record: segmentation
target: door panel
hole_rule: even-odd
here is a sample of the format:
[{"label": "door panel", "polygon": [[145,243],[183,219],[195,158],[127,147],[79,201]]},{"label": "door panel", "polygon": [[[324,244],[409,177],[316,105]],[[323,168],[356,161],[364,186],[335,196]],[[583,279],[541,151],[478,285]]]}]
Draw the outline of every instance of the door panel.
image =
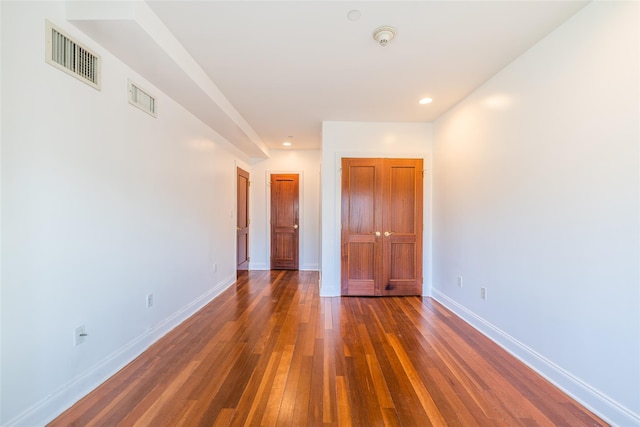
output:
[{"label": "door panel", "polygon": [[382,254],[382,248],[380,244],[381,237],[376,236],[376,232],[381,234],[382,194],[382,159],[342,159],[342,231],[341,288],[343,295],[367,295],[371,296],[379,294],[379,282],[382,272],[380,258]]},{"label": "door panel", "polygon": [[403,167],[395,164],[389,169],[388,192],[386,200],[388,199],[389,215],[385,217],[385,230],[393,230],[394,233],[415,233],[415,225],[414,220],[416,213],[415,209],[416,197],[415,167]]},{"label": "door panel", "polygon": [[298,270],[299,236],[299,176],[295,174],[271,174],[271,269],[285,269]]},{"label": "door panel", "polygon": [[249,226],[250,222],[249,217],[249,188],[250,186],[249,173],[237,167],[237,271],[249,270]]},{"label": "door panel", "polygon": [[416,265],[414,255],[416,250],[415,245],[413,242],[403,243],[397,241],[391,244],[390,257],[390,277],[396,280],[415,280],[416,276],[415,277]]},{"label": "door panel", "polygon": [[350,261],[348,265],[348,271],[346,272],[348,287],[345,294],[354,295],[374,296],[375,292],[375,280],[374,271],[372,267],[375,263],[375,254],[376,250],[375,245],[370,242],[363,242],[351,241],[347,247],[347,257]]},{"label": "door panel", "polygon": [[341,289],[343,295],[368,295],[372,296],[395,295],[420,295],[422,291],[422,190],[423,163],[421,159],[354,159],[344,158],[342,162],[342,230]]},{"label": "door panel", "polygon": [[423,214],[422,210],[423,202],[423,159],[385,159],[385,167],[386,177],[384,189],[385,210],[383,216],[385,236],[384,245],[385,260],[383,270],[383,279],[382,295],[420,295],[422,291],[422,228]]}]

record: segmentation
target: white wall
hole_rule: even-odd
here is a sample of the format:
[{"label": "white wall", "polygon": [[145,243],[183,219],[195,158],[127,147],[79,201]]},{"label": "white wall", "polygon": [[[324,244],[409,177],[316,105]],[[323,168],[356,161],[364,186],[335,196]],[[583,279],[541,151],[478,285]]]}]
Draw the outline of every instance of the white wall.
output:
[{"label": "white wall", "polygon": [[323,122],[322,171],[322,214],[321,296],[335,296],[340,294],[340,233],[341,161],[342,157],[393,158],[424,158],[425,175],[424,190],[423,274],[424,278],[423,294],[429,294],[431,273],[431,229],[430,225],[431,199],[431,159],[432,125],[425,123],[386,123],[352,122]]},{"label": "white wall", "polygon": [[[228,143],[219,142],[215,133],[64,20],[64,2],[2,2],[2,148],[1,171],[2,197],[1,344],[2,348],[1,425],[40,425],[79,398],[235,280],[235,200],[236,164],[248,169],[247,163],[229,151]],[[45,18],[50,19],[103,56],[102,91],[97,91],[44,62]],[[127,77],[158,96],[159,112],[156,120],[127,103]],[[87,325],[88,341],[75,348],[72,331],[81,324]],[[152,292],[156,301],[151,309],[145,308],[145,295]]]},{"label": "white wall", "polygon": [[[638,2],[593,2],[510,65],[434,124],[434,296],[583,402],[617,425],[640,425],[639,122],[639,63]],[[488,287],[488,300],[481,301],[479,287]],[[457,276],[463,277],[463,288],[457,287]]]},{"label": "white wall", "polygon": [[300,189],[299,212],[300,216],[299,241],[299,269],[304,270],[319,270],[320,237],[319,233],[320,221],[320,166],[321,156],[319,150],[270,150],[271,158],[261,161],[251,166],[251,181],[250,208],[251,216],[250,239],[250,253],[251,259],[250,266],[251,270],[268,270],[270,266],[270,189],[268,177],[273,173],[296,173],[300,175]]},{"label": "white wall", "polygon": [[[2,226],[1,228],[2,220],[1,218],[2,214],[2,137],[3,135],[2,126],[2,56],[0,52],[0,310],[2,306],[2,244],[1,246],[2,239]],[[1,337],[2,317],[0,312],[0,386],[2,383],[2,341]],[[0,403],[0,425],[2,422],[2,406]],[[2,45],[2,37],[1,24],[0,27],[0,48]],[[2,22],[2,7],[0,4],[0,25]],[[1,385],[0,387],[0,399],[1,397]]]}]

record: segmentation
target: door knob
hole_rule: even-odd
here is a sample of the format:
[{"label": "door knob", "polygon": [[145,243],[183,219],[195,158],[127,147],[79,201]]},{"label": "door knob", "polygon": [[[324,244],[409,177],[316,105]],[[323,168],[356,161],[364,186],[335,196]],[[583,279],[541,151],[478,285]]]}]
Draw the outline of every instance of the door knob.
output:
[{"label": "door knob", "polygon": [[389,232],[387,231],[385,232],[384,233],[385,237],[388,237],[393,234],[393,232]]},{"label": "door knob", "polygon": [[293,227],[294,229],[298,229],[298,225],[296,223]]},{"label": "door knob", "polygon": [[380,237],[381,236],[381,232],[377,231],[376,230],[375,235],[376,237]]}]

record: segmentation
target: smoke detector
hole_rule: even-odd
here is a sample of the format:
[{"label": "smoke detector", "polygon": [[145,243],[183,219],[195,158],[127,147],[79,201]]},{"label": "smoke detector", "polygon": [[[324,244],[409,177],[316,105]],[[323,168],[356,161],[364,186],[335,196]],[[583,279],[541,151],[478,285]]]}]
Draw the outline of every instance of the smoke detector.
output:
[{"label": "smoke detector", "polygon": [[381,45],[379,46],[384,46],[395,37],[396,31],[393,27],[387,26],[383,26],[374,30],[373,34],[373,38]]}]

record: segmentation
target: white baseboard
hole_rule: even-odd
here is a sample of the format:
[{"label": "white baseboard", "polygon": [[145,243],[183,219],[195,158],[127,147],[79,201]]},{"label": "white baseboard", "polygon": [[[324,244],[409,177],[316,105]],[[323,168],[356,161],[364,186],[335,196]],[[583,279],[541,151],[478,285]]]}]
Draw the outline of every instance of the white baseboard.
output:
[{"label": "white baseboard", "polygon": [[157,341],[194,314],[235,282],[235,275],[234,273],[206,292],[159,323],[114,352],[93,367],[77,376],[40,401],[33,405],[23,412],[5,423],[3,427],[24,427],[44,426],[112,376],[132,361]]},{"label": "white baseboard", "polygon": [[256,270],[261,271],[270,270],[270,265],[263,263],[250,263],[250,265],[249,269],[252,270]]},{"label": "white baseboard", "polygon": [[628,427],[640,427],[640,416],[599,391],[538,353],[438,290],[431,289],[432,297],[474,328],[489,338],[512,355],[534,370],[568,395],[612,425]]},{"label": "white baseboard", "polygon": [[333,287],[329,288],[321,287],[320,290],[320,297],[337,297],[341,296],[340,291],[339,289]]},{"label": "white baseboard", "polygon": [[[254,264],[250,264],[250,270],[262,271],[269,270],[270,270],[270,265],[262,263],[258,263]],[[318,271],[320,267],[316,264],[310,264],[308,265],[304,265],[299,268],[300,271]]]}]

